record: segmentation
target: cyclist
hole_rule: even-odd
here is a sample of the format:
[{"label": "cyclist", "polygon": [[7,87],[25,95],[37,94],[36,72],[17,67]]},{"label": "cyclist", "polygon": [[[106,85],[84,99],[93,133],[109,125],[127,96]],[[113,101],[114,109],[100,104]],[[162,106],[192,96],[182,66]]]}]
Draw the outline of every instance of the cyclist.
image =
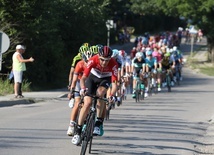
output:
[{"label": "cyclist", "polygon": [[[117,83],[118,67],[117,63],[115,59],[111,58],[112,54],[112,52],[111,48],[107,46],[104,46],[99,49],[99,54],[94,56],[90,58],[85,69],[82,77],[80,81],[81,91],[80,89],[80,94],[83,95],[85,94],[83,107],[81,108],[79,116],[77,129],[76,133],[72,139],[72,143],[76,145],[79,144],[80,140],[80,136],[84,122],[89,111],[92,101],[92,97],[86,95],[88,94],[92,95],[96,95],[102,98],[106,93],[106,92],[112,82],[112,86],[111,93],[109,99],[110,102],[114,102],[116,100],[115,96],[114,96],[117,90]],[[105,105],[102,100],[98,100],[97,107],[97,118],[94,129],[93,134],[97,135],[101,135],[101,131],[102,132],[100,128],[103,124],[104,118],[102,114],[105,108]]]},{"label": "cyclist", "polygon": [[141,52],[137,52],[135,57],[132,61],[132,65],[133,81],[133,93],[132,97],[134,98],[136,97],[135,94],[135,90],[137,78],[138,79],[140,78],[140,74],[144,74],[145,72],[145,60],[143,56],[143,53]]},{"label": "cyclist", "polygon": [[[119,82],[121,79],[121,70],[122,62],[122,58],[119,54],[119,50],[115,49],[112,50],[113,53],[111,57],[115,59],[118,64],[118,80]],[[119,106],[121,102],[120,94],[121,96],[120,91],[117,91],[117,101]],[[110,94],[111,92],[111,87],[109,87],[107,94]],[[118,87],[120,90],[120,83],[118,82]]]},{"label": "cyclist", "polygon": [[161,60],[162,60],[162,56],[160,52],[158,51],[158,47],[155,47],[153,52],[152,53],[152,57],[156,58],[157,62],[157,68],[158,72],[157,73],[157,77],[158,91],[161,91],[161,82],[162,78],[161,80],[162,67]]},{"label": "cyclist", "polygon": [[176,82],[176,75],[175,77],[176,71],[176,67],[178,67],[179,76],[180,74],[181,76],[180,72],[181,72],[180,68],[181,70],[181,56],[179,55],[176,47],[175,46],[172,50],[172,55],[171,53],[170,59],[173,63],[172,62],[172,67],[174,75],[174,82]]},{"label": "cyclist", "polygon": [[69,81],[68,90],[70,90],[70,87],[72,82],[73,74],[75,67],[78,62],[82,60],[82,59],[81,55],[83,51],[85,51],[89,50],[89,47],[84,45],[82,45],[79,49],[79,53],[73,58],[70,70],[69,77]]},{"label": "cyclist", "polygon": [[74,107],[72,108],[70,116],[70,123],[67,131],[67,135],[69,136],[73,136],[74,134],[74,126],[76,123],[75,121],[77,116],[78,110],[78,104],[80,101],[80,94],[76,92],[73,91],[80,91],[80,80],[82,76],[84,70],[86,66],[86,64],[89,58],[92,57],[92,52],[88,50],[90,49],[88,48],[83,48],[83,50],[81,56],[83,60],[79,61],[76,66],[74,71],[73,78],[71,86],[71,90],[69,94],[68,93],[68,98],[70,99],[74,97],[75,99]]},{"label": "cyclist", "polygon": [[[166,52],[164,55],[163,59],[161,60],[162,68],[165,72],[166,71],[171,68],[172,62],[171,64],[170,57],[170,52]],[[173,77],[172,71],[171,73],[170,71],[171,82],[171,86],[174,86]],[[164,87],[166,84],[164,80],[163,85]],[[165,79],[165,73],[163,76],[163,79]]]},{"label": "cyclist", "polygon": [[[156,86],[156,82],[157,66],[157,59],[153,57],[152,56],[152,51],[151,49],[147,49],[146,54],[145,63],[146,61],[146,71],[147,73],[150,72],[152,73],[152,84],[155,88]],[[149,96],[148,95],[148,84],[145,90],[145,97]]]}]

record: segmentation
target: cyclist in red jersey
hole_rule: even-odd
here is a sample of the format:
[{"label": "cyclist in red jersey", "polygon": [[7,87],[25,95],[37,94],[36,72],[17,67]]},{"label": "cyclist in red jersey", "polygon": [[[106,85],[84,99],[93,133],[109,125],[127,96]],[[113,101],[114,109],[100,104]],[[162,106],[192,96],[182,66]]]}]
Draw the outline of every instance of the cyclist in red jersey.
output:
[{"label": "cyclist in red jersey", "polygon": [[[80,81],[81,90],[80,93],[82,95],[86,94],[84,98],[84,103],[82,108],[81,109],[79,116],[78,124],[76,134],[72,139],[72,143],[76,145],[80,143],[80,137],[83,125],[92,102],[92,98],[89,96],[87,96],[87,94],[100,96],[101,98],[104,97],[111,83],[112,83],[112,87],[111,92],[109,97],[109,101],[112,102],[116,101],[116,97],[115,96],[117,89],[117,83],[118,67],[117,63],[115,59],[111,58],[112,54],[112,52],[111,48],[107,46],[102,46],[104,47],[99,48],[99,53],[91,58],[89,60],[85,69],[82,77]],[[98,135],[102,135],[103,133],[102,129],[104,118],[103,112],[105,109],[105,105],[102,100],[98,100],[97,105],[97,117],[95,125],[93,134]]]}]

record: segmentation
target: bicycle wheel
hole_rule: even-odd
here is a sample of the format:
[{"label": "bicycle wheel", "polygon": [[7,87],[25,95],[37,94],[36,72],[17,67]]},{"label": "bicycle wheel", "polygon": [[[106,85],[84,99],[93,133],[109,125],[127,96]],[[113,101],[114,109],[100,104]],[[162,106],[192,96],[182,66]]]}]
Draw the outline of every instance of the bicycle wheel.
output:
[{"label": "bicycle wheel", "polygon": [[168,92],[171,92],[171,79],[168,73],[166,76],[166,80]]},{"label": "bicycle wheel", "polygon": [[145,90],[145,86],[142,82],[141,84],[140,87],[141,85],[140,92],[140,100],[144,100]]},{"label": "bicycle wheel", "polygon": [[87,148],[88,143],[90,139],[93,134],[92,135],[93,130],[92,130],[94,125],[94,123],[92,127],[93,119],[92,115],[89,115],[89,119],[88,117],[86,125],[86,129],[87,130],[83,131],[82,138],[82,142],[80,155],[85,155]]},{"label": "bicycle wheel", "polygon": [[176,79],[177,85],[180,85],[180,77],[178,69],[176,72]]},{"label": "bicycle wheel", "polygon": [[91,153],[92,142],[93,138],[93,133],[95,121],[95,116],[93,113],[94,116],[91,118],[93,118],[91,122],[92,122],[91,125],[91,131],[90,134],[91,132],[90,136],[89,147],[89,153]]},{"label": "bicycle wheel", "polygon": [[108,104],[107,108],[106,109],[106,120],[109,120],[110,112],[111,108],[111,104]]},{"label": "bicycle wheel", "polygon": [[136,93],[135,97],[136,96],[135,100],[137,101],[135,102],[139,102],[139,100],[140,88],[139,90],[140,86],[138,80],[136,84],[136,88],[135,95]]}]

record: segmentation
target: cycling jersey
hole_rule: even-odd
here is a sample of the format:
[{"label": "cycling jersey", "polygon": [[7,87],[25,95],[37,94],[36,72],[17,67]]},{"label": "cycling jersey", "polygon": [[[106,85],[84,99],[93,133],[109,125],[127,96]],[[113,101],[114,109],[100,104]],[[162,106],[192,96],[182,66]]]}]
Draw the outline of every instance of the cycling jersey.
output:
[{"label": "cycling jersey", "polygon": [[163,58],[161,62],[161,63],[164,69],[165,68],[169,68],[170,64],[171,66],[170,62],[170,58],[168,57],[163,57]]},{"label": "cycling jersey", "polygon": [[135,78],[139,77],[138,78],[140,77],[140,73],[143,67],[144,65],[145,67],[145,59],[142,58],[140,61],[135,57],[132,61],[132,66],[134,66],[134,78]]},{"label": "cycling jersey", "polygon": [[142,58],[140,62],[136,57],[132,60],[132,66],[134,66],[136,68],[141,68],[142,70],[142,68],[145,64],[145,59]]},{"label": "cycling jersey", "polygon": [[148,68],[152,68],[156,63],[157,65],[157,59],[153,57],[151,59],[145,58],[146,65],[150,67]]},{"label": "cycling jersey", "polygon": [[76,64],[81,60],[82,60],[81,54],[79,53],[73,58],[72,62],[71,67],[75,68]]},{"label": "cycling jersey", "polygon": [[118,65],[115,59],[113,58],[110,59],[108,65],[106,67],[102,67],[100,64],[99,56],[98,55],[94,55],[96,56],[91,57],[88,62],[83,74],[84,76],[88,77],[90,73],[97,77],[98,78],[100,78],[111,77],[111,81],[113,82],[117,82],[118,69]]},{"label": "cycling jersey", "polygon": [[74,73],[74,74],[78,75],[78,79],[80,80],[83,74],[83,72],[86,67],[86,62],[85,64],[84,60],[82,60],[78,62],[75,68]]}]

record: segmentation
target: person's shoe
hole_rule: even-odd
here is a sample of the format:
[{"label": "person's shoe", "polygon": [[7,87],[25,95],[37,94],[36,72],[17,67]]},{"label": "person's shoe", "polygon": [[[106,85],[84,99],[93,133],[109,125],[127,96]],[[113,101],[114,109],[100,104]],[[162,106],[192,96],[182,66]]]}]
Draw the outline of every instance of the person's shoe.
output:
[{"label": "person's shoe", "polygon": [[86,128],[86,124],[84,124],[82,128],[82,133]]},{"label": "person's shoe", "polygon": [[75,134],[71,141],[74,145],[78,145],[80,142],[80,135],[76,134],[76,136]]},{"label": "person's shoe", "polygon": [[100,125],[100,135],[98,136],[103,136],[104,134],[104,132],[103,125]]},{"label": "person's shoe", "polygon": [[100,127],[95,126],[94,128],[93,135],[95,136],[100,135]]},{"label": "person's shoe", "polygon": [[121,102],[119,101],[117,101],[117,106],[120,106]]},{"label": "person's shoe", "polygon": [[146,91],[144,95],[145,98],[148,97],[148,93]]},{"label": "person's shoe", "polygon": [[69,125],[67,132],[68,137],[69,136],[73,136],[74,134],[74,126]]},{"label": "person's shoe", "polygon": [[134,92],[132,95],[132,98],[136,98],[136,94]]},{"label": "person's shoe", "polygon": [[18,98],[24,98],[24,96],[22,95],[18,95]]},{"label": "person's shoe", "polygon": [[160,86],[158,89],[158,92],[162,91],[161,90]]}]

